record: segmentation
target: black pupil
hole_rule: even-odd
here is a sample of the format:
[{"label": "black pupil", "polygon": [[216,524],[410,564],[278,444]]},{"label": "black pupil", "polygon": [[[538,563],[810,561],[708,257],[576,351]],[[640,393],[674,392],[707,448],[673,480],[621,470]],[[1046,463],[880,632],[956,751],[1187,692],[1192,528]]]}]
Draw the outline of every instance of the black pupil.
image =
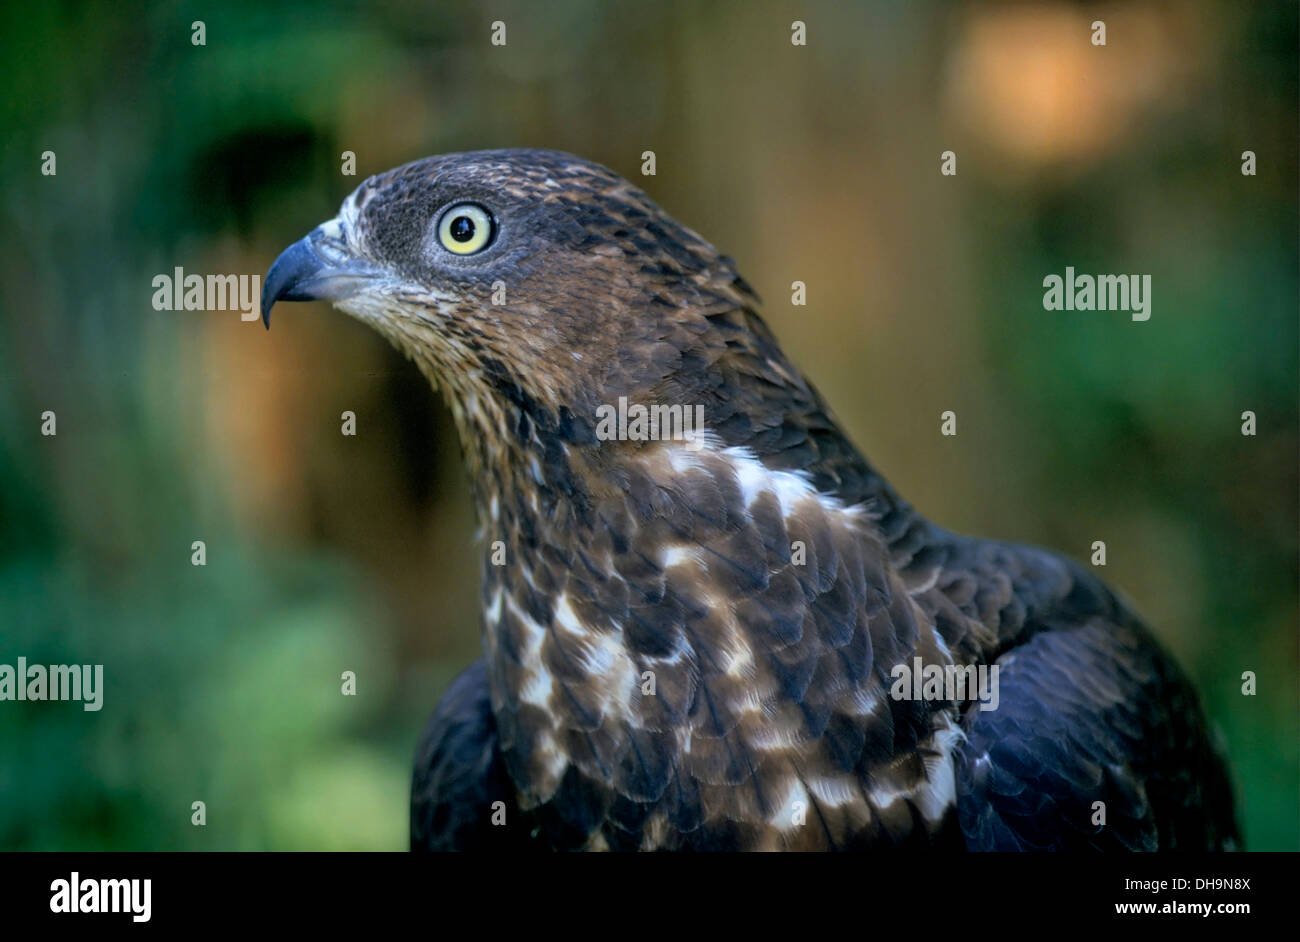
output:
[{"label": "black pupil", "polygon": [[468,216],[462,215],[453,219],[450,226],[450,235],[457,242],[462,243],[470,241],[473,237],[475,233],[475,224]]}]

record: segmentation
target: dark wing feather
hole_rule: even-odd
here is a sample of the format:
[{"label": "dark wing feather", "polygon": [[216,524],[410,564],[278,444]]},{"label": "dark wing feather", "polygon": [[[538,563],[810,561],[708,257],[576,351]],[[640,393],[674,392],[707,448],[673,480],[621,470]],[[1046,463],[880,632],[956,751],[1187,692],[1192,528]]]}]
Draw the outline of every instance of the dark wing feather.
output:
[{"label": "dark wing feather", "polygon": [[[411,850],[420,851],[498,850],[522,847],[528,843],[531,827],[517,807],[497,745],[497,734],[489,700],[485,665],[480,658],[455,679],[428,722],[417,749],[411,796]],[[492,825],[493,804],[498,800],[505,803],[506,825]]]},{"label": "dark wing feather", "polygon": [[[1048,625],[1000,657],[1000,705],[993,711],[968,710],[962,722],[967,739],[956,755],[958,818],[970,850],[1229,850],[1237,844],[1231,793],[1222,762],[1208,739],[1207,726],[1191,687],[1141,626],[1124,618],[1119,623],[1095,616],[1081,622]],[[1094,801],[1105,802],[1105,826],[1094,825]]]}]

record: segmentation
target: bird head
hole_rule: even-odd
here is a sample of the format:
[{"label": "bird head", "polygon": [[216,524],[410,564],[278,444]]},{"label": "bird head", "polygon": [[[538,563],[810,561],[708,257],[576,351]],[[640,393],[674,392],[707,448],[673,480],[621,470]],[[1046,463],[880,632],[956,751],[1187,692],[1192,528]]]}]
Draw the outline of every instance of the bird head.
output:
[{"label": "bird head", "polygon": [[729,331],[716,318],[756,302],[730,261],[655,205],[644,192],[605,168],[565,153],[531,150],[495,150],[430,157],[369,178],[344,200],[339,214],[288,248],[268,270],[262,294],[262,314],[267,326],[276,301],[326,300],[377,329],[418,363],[432,381],[444,387],[461,427],[516,423],[521,411],[538,424],[580,435],[600,403],[615,403],[620,395],[658,402],[685,402],[706,379],[708,363],[727,348]]}]

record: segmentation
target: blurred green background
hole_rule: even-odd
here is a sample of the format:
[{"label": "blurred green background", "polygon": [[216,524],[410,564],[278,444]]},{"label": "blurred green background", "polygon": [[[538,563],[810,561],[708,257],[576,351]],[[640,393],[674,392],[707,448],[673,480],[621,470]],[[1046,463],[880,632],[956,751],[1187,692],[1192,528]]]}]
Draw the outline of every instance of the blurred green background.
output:
[{"label": "blurred green background", "polygon": [[[1228,743],[1249,848],[1298,848],[1297,457],[1297,16],[1295,3],[675,3],[495,2],[481,4],[5,4],[0,39],[3,190],[0,211],[0,663],[104,663],[107,690],[101,713],[66,703],[0,703],[0,849],[403,849],[410,758],[421,725],[452,676],[478,654],[475,525],[454,432],[439,400],[383,339],[323,305],[284,305],[270,334],[232,312],[155,312],[150,302],[157,273],[263,273],[279,251],[324,219],[365,176],[432,153],[500,146],[555,147],[619,170],[740,263],[789,353],[811,373],[867,455],[922,512],[958,531],[1045,544],[1086,560],[1093,539],[1108,542],[1106,578],[1133,599],[1196,682]],[[1065,269],[1152,274],[1153,318],[1043,311],[1042,278]],[[943,409],[960,415],[955,440],[937,434]],[[808,283],[808,307],[789,306],[794,279]],[[359,435],[340,436],[341,411],[357,412]],[[790,45],[793,19],[807,22],[808,47]],[[958,176],[939,175],[942,151],[957,152]],[[1108,45],[1090,45],[1092,19],[1106,20]],[[656,151],[658,176],[640,176],[642,151]],[[491,21],[507,23],[507,46],[489,44]],[[1258,436],[1240,435],[1242,411],[1258,414]],[[57,412],[58,436],[40,436],[43,411]],[[191,566],[191,541],[207,542],[207,566]],[[357,672],[357,697],[339,695],[345,670]],[[194,800],[207,802],[207,827],[189,823]],[[1257,672],[1258,696],[1241,696],[1244,670]],[[1257,153],[1258,175],[1240,174],[1242,151]],[[43,151],[57,153],[57,176],[40,175]],[[340,174],[342,151],[355,152],[358,176]],[[204,20],[207,46],[191,45],[192,21]]]}]

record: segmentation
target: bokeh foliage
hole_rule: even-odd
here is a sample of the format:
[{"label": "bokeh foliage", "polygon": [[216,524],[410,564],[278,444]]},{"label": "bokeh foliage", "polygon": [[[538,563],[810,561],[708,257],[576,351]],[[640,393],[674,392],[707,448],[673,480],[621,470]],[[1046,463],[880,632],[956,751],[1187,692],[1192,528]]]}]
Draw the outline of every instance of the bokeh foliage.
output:
[{"label": "bokeh foliage", "polygon": [[[1136,2],[1085,12],[1077,4],[551,2],[529,3],[7,4],[0,36],[3,195],[0,210],[0,662],[104,663],[105,708],[0,702],[0,848],[402,848],[410,754],[421,723],[452,676],[477,654],[474,523],[453,429],[423,380],[376,336],[321,305],[283,307],[270,335],[233,313],[154,312],[150,279],[170,271],[262,273],[281,247],[325,219],[363,176],[430,153],[493,146],[556,146],[613,166],[741,263],[792,356],[807,367],[873,462],[923,511],[952,529],[1049,545],[1084,559],[1094,538],[1108,541],[1107,578],[1132,598],[1196,681],[1229,747],[1250,847],[1297,848],[1297,724],[1297,29],[1295,5]],[[1152,274],[1153,320],[1043,311],[1041,280],[1071,264],[1081,271]],[[1109,22],[1105,49],[1086,43],[1093,15]],[[939,412],[959,411],[958,437],[937,436]],[[787,304],[793,279],[809,283],[808,308]],[[790,47],[789,22],[808,22],[809,47]],[[338,414],[356,411],[361,434],[342,439]],[[507,48],[487,44],[493,19],[508,22]],[[939,176],[939,153],[957,151],[958,177]],[[58,437],[39,436],[42,411],[58,413]],[[1259,696],[1241,696],[1241,671],[1258,673]],[[658,176],[638,176],[645,149],[657,151]],[[1258,414],[1259,436],[1242,438],[1239,414]],[[359,696],[339,696],[344,670],[357,672]],[[356,152],[359,177],[339,175],[343,150]],[[191,541],[207,543],[208,566],[190,566]],[[207,802],[208,826],[190,826],[192,801]],[[1257,152],[1258,176],[1240,175],[1240,153]],[[57,152],[58,176],[39,175],[44,150]],[[207,46],[190,45],[192,21],[206,22]]]}]

